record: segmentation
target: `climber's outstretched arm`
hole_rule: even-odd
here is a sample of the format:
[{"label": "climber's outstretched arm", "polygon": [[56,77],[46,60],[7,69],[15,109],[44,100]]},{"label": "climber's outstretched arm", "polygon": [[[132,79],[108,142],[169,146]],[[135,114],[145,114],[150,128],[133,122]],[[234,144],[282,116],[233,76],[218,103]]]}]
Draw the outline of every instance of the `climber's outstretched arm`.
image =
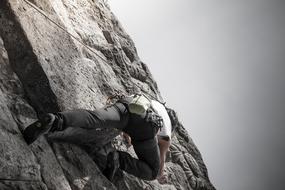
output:
[{"label": "climber's outstretched arm", "polygon": [[167,176],[168,175],[164,174],[164,168],[165,164],[166,154],[169,149],[171,142],[169,138],[158,137],[158,142],[160,153],[160,165],[159,174],[157,178],[160,184],[161,182],[162,184],[167,182]]}]

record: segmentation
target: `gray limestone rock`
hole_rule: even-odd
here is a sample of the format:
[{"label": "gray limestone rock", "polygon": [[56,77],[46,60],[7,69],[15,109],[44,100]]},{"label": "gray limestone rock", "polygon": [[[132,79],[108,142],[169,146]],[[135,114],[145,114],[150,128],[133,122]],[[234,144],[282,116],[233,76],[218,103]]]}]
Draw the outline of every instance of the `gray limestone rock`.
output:
[{"label": "gray limestone rock", "polygon": [[206,189],[210,190],[215,189],[209,180],[206,167],[199,151],[178,119],[174,111],[169,109],[174,129],[172,143],[166,164],[169,180],[167,184],[161,185],[157,180],[151,181],[145,181],[123,172],[117,175],[112,183],[103,176],[99,168],[103,167],[106,161],[106,154],[115,147],[136,156],[132,148],[127,148],[117,130],[94,130],[94,139],[86,139],[86,144],[76,144],[78,138],[84,138],[84,130],[56,132],[46,137],[42,137],[30,146],[26,144],[21,134],[22,130],[44,113],[63,111],[80,108],[89,109],[94,109],[104,106],[108,97],[118,92],[129,94],[142,91],[162,101],[157,85],[146,64],[140,60],[133,42],[111,11],[106,1],[100,0],[60,0],[56,1],[46,0],[0,0],[0,7],[0,171],[0,189],[32,189],[68,190],[117,189]]}]

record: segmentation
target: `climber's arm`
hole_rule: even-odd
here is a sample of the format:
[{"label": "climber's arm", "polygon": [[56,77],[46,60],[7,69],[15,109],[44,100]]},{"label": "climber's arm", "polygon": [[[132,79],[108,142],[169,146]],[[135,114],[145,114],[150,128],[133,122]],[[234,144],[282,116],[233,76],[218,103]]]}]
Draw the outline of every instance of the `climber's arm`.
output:
[{"label": "climber's arm", "polygon": [[169,150],[170,144],[171,143],[169,137],[168,139],[163,137],[159,137],[158,135],[158,143],[160,151],[160,168],[159,173],[157,178],[160,184],[161,183],[166,183],[167,181],[167,175],[164,175],[164,168],[166,156],[167,151]]}]

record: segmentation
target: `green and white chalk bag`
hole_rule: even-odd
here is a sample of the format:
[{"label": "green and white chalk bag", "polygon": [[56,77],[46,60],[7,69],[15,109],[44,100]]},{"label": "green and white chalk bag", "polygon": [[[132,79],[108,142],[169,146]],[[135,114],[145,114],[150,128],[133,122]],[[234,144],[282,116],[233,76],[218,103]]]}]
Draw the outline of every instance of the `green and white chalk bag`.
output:
[{"label": "green and white chalk bag", "polygon": [[145,115],[145,114],[147,110],[151,105],[151,103],[149,99],[143,95],[142,95],[137,94],[133,96],[133,99],[129,105],[129,110],[132,114],[133,113],[140,115]]}]

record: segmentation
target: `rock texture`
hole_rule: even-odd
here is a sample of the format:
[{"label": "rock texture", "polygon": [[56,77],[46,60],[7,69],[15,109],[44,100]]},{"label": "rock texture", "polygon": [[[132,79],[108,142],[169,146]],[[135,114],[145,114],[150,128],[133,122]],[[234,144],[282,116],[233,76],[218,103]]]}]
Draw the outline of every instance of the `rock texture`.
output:
[{"label": "rock texture", "polygon": [[[106,101],[107,97],[119,91],[127,94],[138,92],[142,89],[161,100],[158,88],[148,68],[139,58],[133,42],[125,32],[105,1],[101,0],[30,0],[40,11],[35,10],[26,0],[0,0],[0,7],[0,170],[0,190],[12,189],[31,190],[37,189],[64,190],[120,189],[215,189],[209,181],[206,167],[198,150],[172,110],[171,118],[175,128],[173,136],[173,140],[167,160],[166,169],[169,175],[169,184],[161,185],[155,180],[150,182],[141,180],[126,173],[117,176],[112,184],[103,176],[99,169],[104,163],[107,152],[114,146],[119,149],[129,152],[135,156],[133,150],[126,147],[116,130],[95,130],[93,139],[86,139],[86,144],[76,144],[78,138],[83,138],[85,131],[77,131],[41,138],[29,146],[24,141],[20,131],[43,113],[69,110],[77,108],[94,109],[104,106]],[[41,13],[46,15],[61,27],[56,26]]]}]

